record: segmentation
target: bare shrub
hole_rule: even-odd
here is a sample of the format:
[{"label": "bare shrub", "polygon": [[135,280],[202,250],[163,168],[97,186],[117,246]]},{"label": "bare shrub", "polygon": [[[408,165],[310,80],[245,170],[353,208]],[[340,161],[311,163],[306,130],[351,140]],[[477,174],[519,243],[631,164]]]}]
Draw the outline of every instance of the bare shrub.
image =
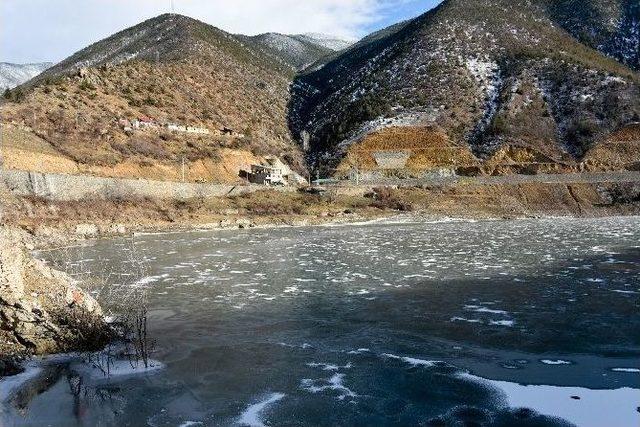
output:
[{"label": "bare shrub", "polygon": [[[146,274],[145,259],[138,253],[134,239],[132,237],[126,250],[127,259],[121,264],[125,266],[124,271],[117,272],[104,260],[92,260],[95,266],[90,269],[83,251],[72,256],[69,248],[61,249],[53,262],[68,273],[73,278],[84,283],[87,290],[103,307],[105,316],[111,326],[108,337],[101,334],[97,324],[94,333],[94,337],[82,337],[102,346],[107,345],[102,351],[86,353],[84,357],[87,362],[103,372],[105,376],[109,377],[114,360],[125,356],[134,368],[141,364],[148,369],[155,343],[150,337],[148,327],[148,300],[147,289],[140,283]],[[66,321],[85,325],[84,330],[91,331],[87,326],[89,319],[76,316]],[[86,350],[95,350],[95,346]],[[71,261],[75,258],[81,261]],[[118,284],[113,283],[117,280]]]},{"label": "bare shrub", "polygon": [[129,144],[129,149],[132,153],[147,157],[151,157],[160,160],[166,160],[172,157],[170,153],[161,145],[147,140],[141,139],[132,139]]},{"label": "bare shrub", "polygon": [[307,212],[312,205],[319,202],[319,197],[307,194],[297,194],[283,193],[276,191],[267,191],[265,190],[238,196],[231,199],[235,205],[245,210],[251,214],[268,216],[273,215],[303,214]]},{"label": "bare shrub", "polygon": [[373,189],[373,200],[370,204],[370,206],[383,210],[388,210],[407,211],[405,212],[413,211],[413,206],[409,203],[400,199],[393,189],[386,187],[378,187]]}]

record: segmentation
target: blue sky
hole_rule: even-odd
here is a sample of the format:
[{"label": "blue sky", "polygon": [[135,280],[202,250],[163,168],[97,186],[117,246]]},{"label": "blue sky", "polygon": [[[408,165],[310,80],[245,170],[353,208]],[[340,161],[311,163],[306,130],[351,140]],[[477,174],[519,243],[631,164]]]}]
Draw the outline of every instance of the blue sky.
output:
[{"label": "blue sky", "polygon": [[[171,0],[0,0],[0,61],[21,63],[47,61],[57,62],[92,43],[144,20],[171,10]],[[269,31],[291,33],[322,32],[349,38],[359,38],[370,32],[418,15],[438,4],[440,0],[174,0],[176,12],[188,15],[233,33],[256,34]]]},{"label": "blue sky", "polygon": [[393,24],[419,15],[433,8],[439,4],[442,0],[408,0],[399,4],[391,4],[380,16],[380,20],[364,28],[367,33],[386,27]]}]

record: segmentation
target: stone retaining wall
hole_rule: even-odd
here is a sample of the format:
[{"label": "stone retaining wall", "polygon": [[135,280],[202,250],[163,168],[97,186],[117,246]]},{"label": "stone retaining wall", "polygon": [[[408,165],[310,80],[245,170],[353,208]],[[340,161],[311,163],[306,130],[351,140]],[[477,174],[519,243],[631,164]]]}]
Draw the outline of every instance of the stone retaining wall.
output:
[{"label": "stone retaining wall", "polygon": [[[88,199],[123,199],[148,198],[182,200],[197,198],[229,196],[245,194],[267,189],[286,192],[296,192],[298,187],[269,187],[258,185],[205,184],[95,177],[91,176],[55,174],[13,170],[0,170],[0,180],[15,194],[21,196],[33,196],[60,201],[68,201]],[[463,182],[467,184],[490,185],[533,183],[554,184],[623,182],[640,183],[640,172],[623,172],[540,175],[517,175],[465,178],[452,176],[417,179],[381,179],[374,181],[361,180],[360,186],[349,182],[326,187],[335,194],[352,196],[365,194],[377,186],[394,186],[407,187],[419,185],[445,186]]]},{"label": "stone retaining wall", "polygon": [[[0,170],[0,178],[13,193],[20,196],[32,196],[45,198],[50,200],[69,201],[87,199],[112,199],[145,198],[186,200],[194,198],[207,197],[240,195],[266,189],[266,186],[251,185],[202,184],[160,181],[108,178],[79,175],[54,174],[14,170]],[[272,187],[279,191],[296,191],[295,187]]]}]

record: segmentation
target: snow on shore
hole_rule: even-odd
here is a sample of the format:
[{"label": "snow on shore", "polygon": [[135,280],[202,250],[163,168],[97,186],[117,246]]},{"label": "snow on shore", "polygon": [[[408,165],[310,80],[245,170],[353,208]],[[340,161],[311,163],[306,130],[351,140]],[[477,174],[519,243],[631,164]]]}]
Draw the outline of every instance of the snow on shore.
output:
[{"label": "snow on shore", "polygon": [[515,408],[530,408],[544,415],[560,417],[580,427],[625,426],[631,426],[640,425],[640,413],[637,409],[639,404],[640,390],[629,388],[623,388],[612,390],[595,390],[578,387],[564,387],[541,385],[524,385],[503,381],[489,380],[466,373],[459,373],[459,378],[484,385],[490,388],[495,389],[505,394],[509,406]]}]

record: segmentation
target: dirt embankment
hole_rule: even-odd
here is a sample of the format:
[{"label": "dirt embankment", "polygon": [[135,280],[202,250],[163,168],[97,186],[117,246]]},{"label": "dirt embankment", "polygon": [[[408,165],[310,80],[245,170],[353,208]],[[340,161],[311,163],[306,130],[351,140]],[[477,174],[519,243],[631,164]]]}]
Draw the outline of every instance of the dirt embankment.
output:
[{"label": "dirt embankment", "polygon": [[640,183],[553,183],[531,182],[529,183],[482,185],[460,183],[453,186],[412,188],[395,190],[396,197],[409,204],[415,209],[437,215],[460,216],[476,218],[489,217],[504,218],[550,216],[597,217],[640,214]]},{"label": "dirt embankment", "polygon": [[[134,158],[128,158],[111,165],[83,163],[62,152],[50,143],[36,134],[31,128],[3,123],[1,129],[3,144],[3,164],[6,169],[74,175],[84,175],[113,178],[144,179],[177,182],[181,182],[183,177],[182,157],[160,160],[151,158],[143,160]],[[249,150],[243,149],[219,147],[215,152],[215,156],[195,159],[184,158],[184,178],[187,182],[244,183],[244,179],[240,177],[240,172],[248,169],[249,165],[262,162],[265,157],[252,154]]]},{"label": "dirt embankment", "polygon": [[95,350],[106,344],[110,337],[110,332],[102,317],[102,312],[97,302],[89,295],[75,285],[71,277],[48,267],[44,263],[33,258],[28,251],[28,236],[22,231],[0,226],[0,376],[14,369],[12,361],[22,356],[86,350]]},{"label": "dirt embankment", "polygon": [[561,183],[475,184],[471,181],[439,186],[424,186],[405,188],[354,188],[330,189],[321,195],[304,192],[285,193],[267,190],[238,196],[202,198],[179,201],[175,200],[127,199],[109,200],[101,199],[66,202],[57,202],[33,198],[13,198],[12,207],[6,211],[6,221],[30,233],[39,245],[51,246],[77,239],[130,234],[134,232],[187,230],[195,228],[243,228],[272,225],[313,225],[331,222],[354,222],[394,215],[399,212],[415,214],[419,216],[442,216],[472,218],[506,218],[546,216],[580,216],[591,217],[640,214],[640,183],[591,183],[575,184]]}]

